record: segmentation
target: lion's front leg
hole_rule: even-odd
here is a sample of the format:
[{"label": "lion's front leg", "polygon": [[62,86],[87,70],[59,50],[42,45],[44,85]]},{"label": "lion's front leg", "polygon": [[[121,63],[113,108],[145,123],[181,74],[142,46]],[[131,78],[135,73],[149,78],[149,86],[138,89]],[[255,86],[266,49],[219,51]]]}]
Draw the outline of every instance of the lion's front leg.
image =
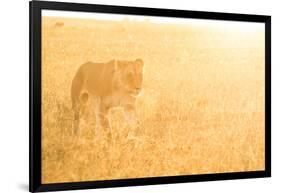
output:
[{"label": "lion's front leg", "polygon": [[129,131],[127,132],[128,136],[132,136],[135,137],[139,135],[140,133],[140,124],[138,120],[136,112],[135,105],[126,105],[124,108],[124,112],[125,118],[129,126]]},{"label": "lion's front leg", "polygon": [[109,117],[109,109],[106,105],[100,104],[97,114],[99,129],[102,130],[97,132],[105,134],[107,142],[111,142],[112,138],[111,127],[110,128]]}]

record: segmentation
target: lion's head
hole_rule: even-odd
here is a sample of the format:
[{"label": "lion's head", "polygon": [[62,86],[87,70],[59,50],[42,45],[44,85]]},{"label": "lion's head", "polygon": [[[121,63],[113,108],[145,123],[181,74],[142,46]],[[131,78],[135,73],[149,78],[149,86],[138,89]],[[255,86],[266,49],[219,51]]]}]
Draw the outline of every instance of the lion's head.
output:
[{"label": "lion's head", "polygon": [[126,92],[133,96],[136,96],[141,92],[143,79],[143,62],[141,59],[137,59],[134,61],[115,61],[114,67],[115,75],[117,79],[117,85],[118,89],[121,89]]}]

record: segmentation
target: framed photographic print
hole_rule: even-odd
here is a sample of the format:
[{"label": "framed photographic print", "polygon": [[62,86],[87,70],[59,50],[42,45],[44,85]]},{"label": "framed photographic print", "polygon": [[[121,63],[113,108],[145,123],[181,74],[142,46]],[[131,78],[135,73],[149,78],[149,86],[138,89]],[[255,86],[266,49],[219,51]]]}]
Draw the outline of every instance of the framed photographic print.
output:
[{"label": "framed photographic print", "polygon": [[129,186],[202,181],[266,177],[271,177],[271,16],[193,11],[71,3],[36,1],[30,1],[30,192]]}]

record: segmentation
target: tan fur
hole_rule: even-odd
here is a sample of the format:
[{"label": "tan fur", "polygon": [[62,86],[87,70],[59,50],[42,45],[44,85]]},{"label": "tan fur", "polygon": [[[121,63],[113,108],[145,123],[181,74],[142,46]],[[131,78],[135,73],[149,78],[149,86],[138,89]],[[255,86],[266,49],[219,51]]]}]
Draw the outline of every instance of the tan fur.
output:
[{"label": "tan fur", "polygon": [[111,137],[111,132],[109,120],[108,118],[109,110],[114,107],[123,107],[125,115],[125,117],[130,125],[137,125],[137,120],[135,110],[135,104],[136,98],[140,92],[142,87],[143,71],[143,61],[139,58],[134,61],[124,61],[112,60],[106,63],[97,63],[89,62],[80,66],[75,75],[72,82],[71,92],[72,106],[74,113],[74,125],[75,133],[77,133],[79,129],[79,121],[81,114],[83,114],[85,105],[91,96],[95,102],[95,106],[93,110],[95,112],[97,125],[100,126],[100,129],[104,129],[108,135],[109,140]]}]

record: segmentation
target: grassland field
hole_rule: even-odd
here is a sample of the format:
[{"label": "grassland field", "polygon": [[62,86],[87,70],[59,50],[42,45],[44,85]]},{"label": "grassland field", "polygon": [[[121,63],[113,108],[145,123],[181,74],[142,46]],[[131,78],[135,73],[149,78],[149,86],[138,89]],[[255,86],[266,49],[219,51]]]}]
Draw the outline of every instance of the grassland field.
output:
[{"label": "grassland field", "polygon": [[[265,101],[264,88],[264,28],[255,28],[246,30],[242,28],[214,26],[153,23],[149,21],[137,22],[126,19],[119,21],[106,21],[90,19],[79,19],[43,16],[42,21],[42,183],[71,182],[127,178],[198,174],[264,170],[264,105]],[[125,129],[130,129],[124,120],[121,108],[110,111],[113,136],[113,144],[106,147],[94,134],[91,122],[91,108],[83,123],[80,137],[73,136],[71,130],[73,115],[71,108],[70,92],[71,82],[79,66],[88,61],[99,62],[106,62],[112,59],[129,60],[134,60],[141,57],[144,62],[144,75],[143,90],[137,101],[137,114],[142,125],[143,135],[138,141],[128,139],[124,135]]]}]

